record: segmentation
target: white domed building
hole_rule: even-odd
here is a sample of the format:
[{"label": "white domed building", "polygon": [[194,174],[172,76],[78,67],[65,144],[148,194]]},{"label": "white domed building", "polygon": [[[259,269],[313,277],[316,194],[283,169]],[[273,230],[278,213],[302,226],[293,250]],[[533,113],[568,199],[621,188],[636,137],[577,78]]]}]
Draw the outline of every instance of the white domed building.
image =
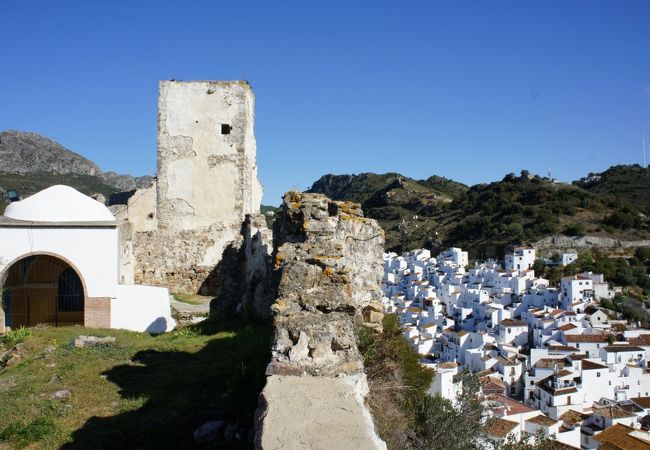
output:
[{"label": "white domed building", "polygon": [[157,333],[171,330],[176,325],[171,316],[168,289],[159,287],[119,284],[119,266],[118,225],[110,210],[101,203],[67,186],[56,185],[39,192],[21,201],[11,203],[0,218],[0,280],[2,288],[2,301],[0,313],[0,332],[22,326],[32,326],[43,323],[53,326],[78,325],[100,328],[120,328]]}]

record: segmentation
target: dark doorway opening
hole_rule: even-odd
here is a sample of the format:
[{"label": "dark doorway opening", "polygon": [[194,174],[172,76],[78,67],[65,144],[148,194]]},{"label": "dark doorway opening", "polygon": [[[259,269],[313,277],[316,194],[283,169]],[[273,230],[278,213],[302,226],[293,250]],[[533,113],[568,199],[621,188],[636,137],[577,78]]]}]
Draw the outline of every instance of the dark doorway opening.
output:
[{"label": "dark doorway opening", "polygon": [[7,271],[2,291],[2,302],[5,318],[5,325],[13,329],[23,326],[27,327],[42,324],[54,326],[84,325],[84,303],[85,295],[82,282],[77,272],[68,263],[61,259],[50,255],[32,255],[15,262]]}]

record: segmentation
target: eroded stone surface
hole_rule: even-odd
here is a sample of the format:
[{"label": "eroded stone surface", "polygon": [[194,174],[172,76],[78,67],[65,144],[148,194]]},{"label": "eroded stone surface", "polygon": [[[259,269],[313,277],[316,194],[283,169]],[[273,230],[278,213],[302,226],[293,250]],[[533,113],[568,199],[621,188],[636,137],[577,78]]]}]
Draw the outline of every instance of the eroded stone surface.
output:
[{"label": "eroded stone surface", "polygon": [[[332,201],[323,195],[288,192],[285,197],[274,231],[274,274],[277,286],[277,298],[272,307],[276,329],[272,358],[286,370],[287,363],[307,373],[319,375],[353,374],[362,371],[363,365],[356,344],[355,330],[357,325],[365,321],[380,327],[382,317],[379,286],[382,274],[381,260],[384,240],[384,232],[374,220],[365,218],[357,203]],[[307,350],[304,356],[305,341]]]},{"label": "eroded stone surface", "polygon": [[307,376],[302,377],[277,375],[269,377],[261,398],[262,407],[256,418],[256,448],[265,450],[284,449],[306,449],[315,450],[346,449],[355,450],[386,449],[385,443],[379,439],[375,433],[372,420],[363,400],[367,392],[367,385],[364,374],[334,378]]},{"label": "eroded stone surface", "polygon": [[534,247],[543,252],[560,250],[565,251],[580,251],[596,247],[602,249],[606,249],[612,253],[620,253],[624,254],[632,252],[639,247],[650,246],[650,240],[620,240],[607,237],[591,236],[574,236],[555,235],[548,236],[534,243]]},{"label": "eroded stone surface", "polygon": [[267,369],[267,384],[261,396],[256,423],[256,447],[264,449],[382,449],[387,447],[376,434],[369,411],[364,403],[367,387],[362,358],[356,345],[356,329],[362,322],[381,329],[380,287],[384,233],[374,220],[364,218],[359,205],[347,202],[335,202],[322,195],[291,192],[285,195],[283,204],[274,228],[273,277],[277,298],[271,307],[275,328],[272,350],[272,360]]}]

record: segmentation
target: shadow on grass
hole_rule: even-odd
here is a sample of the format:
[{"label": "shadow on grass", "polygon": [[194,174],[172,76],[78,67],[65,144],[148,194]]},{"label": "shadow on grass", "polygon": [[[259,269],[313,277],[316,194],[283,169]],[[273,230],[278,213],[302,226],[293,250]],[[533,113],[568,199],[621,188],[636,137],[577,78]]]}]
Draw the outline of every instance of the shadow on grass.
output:
[{"label": "shadow on grass", "polygon": [[[104,373],[108,380],[118,385],[123,398],[142,402],[142,407],[109,417],[93,417],[72,435],[72,441],[62,449],[176,449],[211,448],[252,448],[245,435],[252,427],[258,396],[265,383],[264,371],[270,359],[270,347],[271,325],[232,322],[215,327],[207,323],[190,330],[196,333],[217,334],[198,352],[148,350],[139,352],[132,358],[133,364],[117,366]],[[242,441],[214,442],[210,446],[194,442],[193,432],[204,423],[220,419],[229,424],[239,423],[243,431]],[[180,339],[189,337],[181,335]]]}]

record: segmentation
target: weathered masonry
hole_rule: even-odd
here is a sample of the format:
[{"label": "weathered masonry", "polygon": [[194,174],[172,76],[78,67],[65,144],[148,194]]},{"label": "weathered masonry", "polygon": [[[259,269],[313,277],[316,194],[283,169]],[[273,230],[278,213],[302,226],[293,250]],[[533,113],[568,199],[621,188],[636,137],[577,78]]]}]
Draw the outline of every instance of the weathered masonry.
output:
[{"label": "weathered masonry", "polygon": [[[376,434],[371,415],[364,402],[368,389],[362,358],[356,343],[356,328],[361,324],[380,328],[382,318],[379,287],[382,274],[381,259],[385,235],[375,220],[365,218],[358,203],[332,201],[323,195],[290,192],[285,195],[282,207],[274,227],[273,271],[275,300],[271,307],[275,331],[272,347],[272,359],[267,369],[267,383],[262,393],[256,421],[256,449],[299,448],[385,449],[386,445]],[[251,310],[258,311],[254,303]]]},{"label": "weathered masonry", "polygon": [[247,214],[258,213],[262,195],[262,187],[257,178],[256,145],[254,134],[254,96],[249,84],[242,81],[161,81],[159,87],[158,135],[158,179],[150,189],[135,191],[118,214],[118,219],[128,219],[120,226],[120,239],[122,252],[121,278],[126,282],[135,282],[169,287],[171,292],[214,294],[217,288],[216,269],[228,244],[239,236],[242,224]]}]

